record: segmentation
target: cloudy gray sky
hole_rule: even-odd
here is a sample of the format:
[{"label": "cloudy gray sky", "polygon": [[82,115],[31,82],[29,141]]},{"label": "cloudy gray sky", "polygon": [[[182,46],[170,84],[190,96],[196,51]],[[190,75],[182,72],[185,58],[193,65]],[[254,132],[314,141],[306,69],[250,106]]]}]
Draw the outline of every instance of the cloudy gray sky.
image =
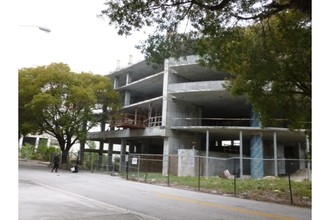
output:
[{"label": "cloudy gray sky", "polygon": [[[122,36],[118,36],[115,28],[108,25],[108,21],[96,17],[105,8],[103,0],[19,0],[17,11],[14,13],[18,15],[17,23],[18,29],[17,39],[19,51],[19,55],[17,59],[18,68],[42,65],[47,65],[52,62],[63,62],[68,64],[72,70],[77,72],[86,71],[104,75],[117,68],[117,61],[119,59],[122,67],[128,64],[129,55],[133,55],[133,63],[143,59],[143,55],[134,46],[140,41],[145,39],[146,35],[142,33],[137,33],[127,38]],[[38,28],[28,27],[27,26],[32,25],[45,27],[51,29],[51,33],[42,32]]]}]

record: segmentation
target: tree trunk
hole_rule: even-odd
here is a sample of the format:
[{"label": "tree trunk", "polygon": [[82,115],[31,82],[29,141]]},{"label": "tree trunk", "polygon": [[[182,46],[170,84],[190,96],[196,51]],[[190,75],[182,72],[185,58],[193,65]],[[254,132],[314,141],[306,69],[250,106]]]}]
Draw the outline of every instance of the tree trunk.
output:
[{"label": "tree trunk", "polygon": [[80,165],[83,165],[84,163],[84,157],[85,145],[85,141],[84,141],[80,143],[80,149],[78,157],[79,157],[79,161]]},{"label": "tree trunk", "polygon": [[62,150],[62,156],[61,163],[63,164],[67,164],[68,160],[67,162],[68,156],[69,154],[67,153],[69,153],[68,150]]},{"label": "tree trunk", "polygon": [[57,138],[61,151],[61,157],[60,164],[66,163],[67,161],[67,159],[65,155],[67,155],[67,151],[65,154],[65,141],[59,138]]},{"label": "tree trunk", "polygon": [[[79,140],[80,144],[80,149],[78,157],[79,157],[79,162],[82,166],[84,163],[84,154],[86,141],[86,137],[84,136],[82,136],[84,137]],[[87,132],[87,121],[84,121],[82,126],[82,130],[85,135]]]}]

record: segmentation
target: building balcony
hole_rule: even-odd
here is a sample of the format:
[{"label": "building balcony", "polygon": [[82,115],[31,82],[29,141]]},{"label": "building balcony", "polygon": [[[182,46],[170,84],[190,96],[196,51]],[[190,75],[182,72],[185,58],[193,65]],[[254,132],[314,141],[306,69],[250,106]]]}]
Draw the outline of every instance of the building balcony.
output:
[{"label": "building balcony", "polygon": [[114,119],[113,122],[114,126],[120,128],[127,128],[136,129],[150,127],[154,127],[161,126],[162,122],[162,116],[148,117],[140,115],[132,114],[124,113],[126,114],[122,114],[119,118]]}]

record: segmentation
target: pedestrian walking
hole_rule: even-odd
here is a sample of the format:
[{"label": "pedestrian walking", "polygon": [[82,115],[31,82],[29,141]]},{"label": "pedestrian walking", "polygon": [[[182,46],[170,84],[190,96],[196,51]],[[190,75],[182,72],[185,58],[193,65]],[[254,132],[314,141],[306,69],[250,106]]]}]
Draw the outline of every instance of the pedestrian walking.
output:
[{"label": "pedestrian walking", "polygon": [[55,172],[57,172],[59,167],[60,159],[58,154],[56,154],[53,159],[53,166],[51,171],[52,173],[55,169]]}]

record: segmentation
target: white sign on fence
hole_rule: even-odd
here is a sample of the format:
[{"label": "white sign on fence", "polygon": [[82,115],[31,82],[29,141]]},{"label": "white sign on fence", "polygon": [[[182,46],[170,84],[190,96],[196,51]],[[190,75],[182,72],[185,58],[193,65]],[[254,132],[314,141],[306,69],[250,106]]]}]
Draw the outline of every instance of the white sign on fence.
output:
[{"label": "white sign on fence", "polygon": [[135,157],[136,158],[132,158],[132,163],[133,165],[137,165],[137,158]]}]

